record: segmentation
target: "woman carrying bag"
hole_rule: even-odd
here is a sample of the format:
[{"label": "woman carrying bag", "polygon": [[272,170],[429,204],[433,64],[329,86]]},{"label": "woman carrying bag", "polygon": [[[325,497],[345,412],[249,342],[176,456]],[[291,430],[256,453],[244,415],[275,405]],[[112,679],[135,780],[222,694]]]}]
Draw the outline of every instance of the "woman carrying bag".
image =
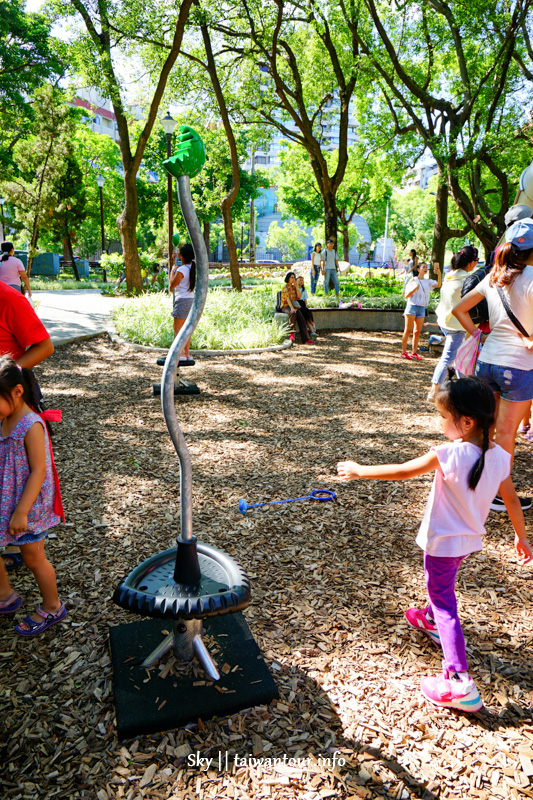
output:
[{"label": "woman carrying bag", "polygon": [[448,377],[448,368],[453,366],[457,352],[465,337],[465,330],[452,314],[453,309],[461,298],[461,290],[464,282],[468,275],[476,266],[478,253],[477,249],[468,244],[452,257],[451,269],[443,280],[440,296],[440,300],[436,310],[437,322],[445,336],[443,351],[433,373],[431,387],[427,399],[432,402],[438,388]]},{"label": "woman carrying bag", "polygon": [[[496,395],[497,409],[494,441],[513,456],[518,427],[527,410],[529,402],[533,399],[533,286],[533,220],[527,219],[515,223],[505,232],[505,243],[498,248],[491,272],[476,288],[467,293],[453,309],[454,316],[469,335],[474,335],[476,328],[467,312],[485,298],[488,302],[490,333],[484,343],[478,358],[475,375],[486,381]],[[500,498],[496,498],[491,507],[495,510],[506,510]],[[531,501],[521,500],[523,509],[531,507]]]}]

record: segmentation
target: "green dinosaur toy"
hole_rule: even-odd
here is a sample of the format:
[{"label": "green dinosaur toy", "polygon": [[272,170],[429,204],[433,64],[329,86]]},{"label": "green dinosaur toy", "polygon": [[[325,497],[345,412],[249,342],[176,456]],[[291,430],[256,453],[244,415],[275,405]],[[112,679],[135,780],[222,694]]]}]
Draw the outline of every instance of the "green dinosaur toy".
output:
[{"label": "green dinosaur toy", "polygon": [[191,178],[199,174],[206,160],[206,153],[204,143],[196,131],[192,128],[186,125],[182,125],[179,130],[178,143],[177,149],[174,155],[163,161],[163,165],[169,174],[176,178],[187,174]]}]

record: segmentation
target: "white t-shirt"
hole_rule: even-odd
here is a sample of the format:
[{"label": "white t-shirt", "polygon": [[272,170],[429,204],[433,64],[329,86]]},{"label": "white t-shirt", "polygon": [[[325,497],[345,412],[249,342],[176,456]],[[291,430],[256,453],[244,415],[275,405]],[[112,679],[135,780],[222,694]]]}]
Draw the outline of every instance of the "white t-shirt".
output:
[{"label": "white t-shirt", "polygon": [[[524,370],[533,370],[533,352],[527,349],[515,325],[511,322],[499,297],[496,287],[489,286],[490,274],[474,288],[487,299],[489,311],[489,321],[491,332],[484,343],[478,360],[484,363]],[[528,265],[515,279],[510,288],[504,287],[512,311],[529,334],[533,333],[533,266]]]},{"label": "white t-shirt", "polygon": [[194,298],[194,290],[190,292],[190,275],[191,263],[177,268],[175,267],[172,271],[172,276],[174,276],[180,272],[183,276],[179,283],[174,290],[174,299]]},{"label": "white t-shirt", "polygon": [[314,266],[320,266],[320,265],[322,258],[322,253],[323,252],[313,251],[311,257],[311,261]]},{"label": "white t-shirt", "polygon": [[[417,277],[411,279],[418,284],[418,287],[414,294],[407,299],[407,302],[412,304],[426,307],[429,302],[431,290],[438,285],[438,281],[430,279],[420,279]],[[406,289],[408,292],[409,288],[409,284],[407,284]]]},{"label": "white t-shirt", "polygon": [[433,448],[437,454],[440,467],[436,472],[422,522],[415,542],[429,555],[451,557],[463,556],[482,549],[481,537],[485,531],[484,524],[490,510],[490,505],[497,493],[502,482],[509,476],[511,468],[511,455],[496,444],[486,452],[484,468],[475,490],[471,490],[468,485],[469,475],[482,450],[471,443],[457,440]]}]

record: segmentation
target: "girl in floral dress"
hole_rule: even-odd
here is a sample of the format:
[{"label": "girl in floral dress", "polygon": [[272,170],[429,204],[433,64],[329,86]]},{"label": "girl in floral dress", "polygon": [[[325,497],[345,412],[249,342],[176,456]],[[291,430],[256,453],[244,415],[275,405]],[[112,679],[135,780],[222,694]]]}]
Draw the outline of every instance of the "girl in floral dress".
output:
[{"label": "girl in floral dress", "polygon": [[[15,626],[15,631],[22,636],[35,636],[66,617],[66,609],[58,597],[55,571],[44,554],[44,540],[48,530],[59,523],[63,515],[60,493],[47,429],[43,416],[54,414],[57,420],[57,412],[46,412],[40,415],[31,410],[37,406],[32,393],[31,374],[25,369],[21,369],[11,358],[1,357],[0,365],[0,546],[15,543],[20,546],[24,563],[33,573],[42,595],[42,604],[37,606],[36,612]],[[4,564],[0,558],[0,614],[12,614],[21,606],[22,600],[12,588]]]}]

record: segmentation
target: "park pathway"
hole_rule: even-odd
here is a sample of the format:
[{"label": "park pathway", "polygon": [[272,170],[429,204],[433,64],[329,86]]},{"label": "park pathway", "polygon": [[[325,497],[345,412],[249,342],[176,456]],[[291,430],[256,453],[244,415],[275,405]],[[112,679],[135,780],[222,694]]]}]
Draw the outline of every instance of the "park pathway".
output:
[{"label": "park pathway", "polygon": [[78,339],[90,337],[107,331],[110,326],[112,309],[121,302],[121,298],[103,297],[99,290],[59,290],[57,291],[34,291],[33,297],[37,307],[37,313],[49,333],[54,344],[64,344]]}]

